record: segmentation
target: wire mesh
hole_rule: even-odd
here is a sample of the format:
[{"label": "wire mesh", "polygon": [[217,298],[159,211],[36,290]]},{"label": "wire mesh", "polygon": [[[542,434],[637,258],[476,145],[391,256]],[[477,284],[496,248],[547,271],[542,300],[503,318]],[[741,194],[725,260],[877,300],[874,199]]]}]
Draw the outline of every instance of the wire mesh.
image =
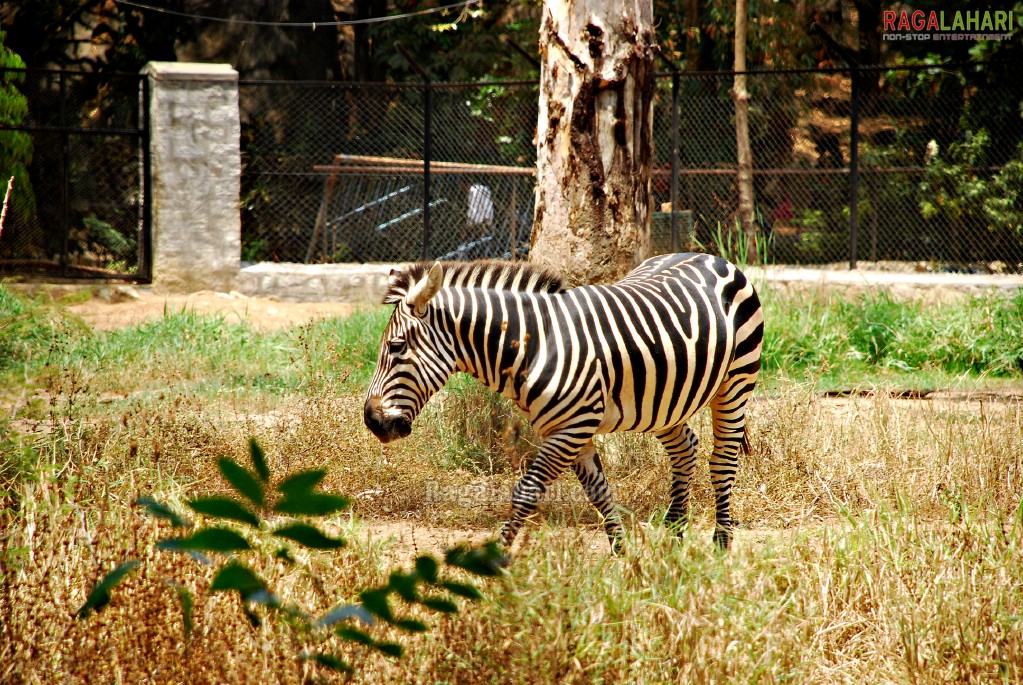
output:
[{"label": "wire mesh", "polygon": [[[861,68],[853,76],[840,70],[748,73],[750,136],[753,163],[754,217],[760,249],[774,263],[817,264],[851,260],[911,262],[915,268],[958,270],[1020,269],[1023,256],[1023,183],[1020,172],[1023,125],[1019,116],[991,116],[1004,98],[1000,91],[970,82],[975,65],[961,69]],[[684,74],[680,77],[678,196],[675,207],[692,216],[692,246],[712,250],[736,249],[738,207],[732,74]],[[670,121],[663,105],[655,118],[655,142],[659,167],[654,176],[654,202],[670,210],[664,171],[670,163]],[[669,76],[658,83],[658,102],[671,103]],[[853,109],[858,120],[853,136]]]},{"label": "wire mesh", "polygon": [[[937,68],[903,67],[752,72],[748,76],[756,241],[764,256],[774,263],[819,264],[849,260],[894,261],[947,269],[1023,269],[1023,119],[977,65]],[[387,84],[253,81],[241,83],[243,260],[296,262],[403,261],[427,258],[464,259],[527,255],[533,215],[537,89],[536,83]],[[27,116],[0,131],[8,151],[27,136],[31,147],[29,182],[16,191],[0,243],[0,269],[61,274],[144,275],[144,138],[139,105],[143,84],[139,77],[14,70],[18,89],[28,97]],[[690,249],[725,252],[738,246],[733,74],[659,74],[655,91],[652,237],[655,250]],[[678,160],[672,164],[672,140],[678,140]]]},{"label": "wire mesh", "polygon": [[[247,258],[289,261],[376,261],[525,255],[532,222],[534,147],[537,87],[532,83],[287,85],[243,83],[243,99],[268,103],[247,124],[244,243]],[[757,245],[775,263],[828,263],[851,259],[940,263],[961,267],[994,261],[1012,269],[1021,262],[1019,142],[1023,137],[1019,116],[984,132],[998,90],[970,87],[968,69],[862,68],[855,93],[848,70],[750,72],[748,80]],[[673,113],[672,74],[660,74],[655,91],[652,237],[655,250],[684,249],[727,251],[737,244],[736,144],[732,74],[679,74],[678,111]],[[677,121],[678,159],[673,174],[677,196],[672,200],[672,115]],[[986,197],[967,207],[955,198],[977,186]],[[854,107],[858,114],[856,178],[852,179]],[[857,252],[849,253],[855,197]],[[428,180],[423,160],[431,160]]]},{"label": "wire mesh", "polygon": [[264,104],[244,122],[243,161],[243,259],[309,262],[366,261],[403,261],[424,258],[465,259],[509,256],[528,242],[532,211],[536,85],[532,84],[416,85],[241,83],[242,105]]},{"label": "wire mesh", "polygon": [[18,92],[8,91],[8,98],[24,97],[24,116],[15,121],[8,115],[0,139],[4,153],[0,161],[4,188],[9,175],[17,177],[0,239],[0,273],[36,273],[59,276],[147,277],[144,261],[146,233],[144,217],[144,133],[139,111],[144,85],[140,75],[99,76],[85,73],[30,70],[3,70],[0,79],[13,83]]}]

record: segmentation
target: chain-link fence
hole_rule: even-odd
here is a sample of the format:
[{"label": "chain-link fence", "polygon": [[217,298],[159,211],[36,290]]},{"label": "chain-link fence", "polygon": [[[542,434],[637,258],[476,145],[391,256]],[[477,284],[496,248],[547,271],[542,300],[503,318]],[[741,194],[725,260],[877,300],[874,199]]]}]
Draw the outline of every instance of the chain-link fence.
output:
[{"label": "chain-link fence", "polygon": [[536,119],[536,84],[528,83],[416,85],[290,84],[275,82],[242,82],[240,92],[243,111],[258,112],[243,121],[243,259],[310,262],[414,260],[423,257],[455,259],[506,257],[528,245],[532,208],[535,149],[532,140]]},{"label": "chain-link fence", "polygon": [[[850,75],[848,70],[751,72],[748,77],[755,216],[768,257],[776,263],[823,263],[846,260],[933,262],[948,268],[977,268],[977,262],[1007,269],[1023,261],[1023,177],[1021,173],[1023,125],[1018,109],[998,88],[981,86],[977,64],[961,67],[862,68]],[[734,105],[730,96],[733,74],[682,75],[679,81],[677,204],[692,219],[697,243],[714,247],[734,234],[737,204]],[[654,201],[670,203],[671,125],[671,89],[668,81],[660,83],[655,135],[660,171],[654,178]]]},{"label": "chain-link fence", "polygon": [[[949,269],[1019,269],[1023,259],[1023,119],[1005,68],[973,64],[753,72],[748,75],[755,212],[759,246],[774,263],[824,263],[848,260],[923,262]],[[242,82],[240,94],[243,124],[243,258],[250,261],[332,262],[523,256],[527,252],[533,212],[537,84],[529,82],[383,84]],[[22,117],[10,106],[0,124],[4,176],[18,176],[0,243],[0,273],[147,277],[148,253],[145,80],[136,75],[97,75],[40,70],[3,70],[0,79],[13,80],[25,99]],[[656,251],[694,248],[720,252],[736,242],[737,187],[732,74],[660,74],[654,109],[653,240]]]},{"label": "chain-link fence", "polygon": [[[1023,261],[1021,230],[1023,119],[1004,115],[1006,100],[996,87],[985,87],[979,66],[946,66],[750,72],[748,80],[757,244],[775,263],[824,263],[850,259],[936,262],[962,269],[979,262],[1017,265]],[[243,250],[245,259],[314,262],[496,257],[525,254],[531,227],[537,88],[533,82],[411,85],[242,83],[245,141]],[[656,251],[692,248],[722,250],[735,240],[737,204],[733,74],[660,74],[656,92],[653,238]],[[678,159],[672,167],[673,121],[677,121]]]},{"label": "chain-link fence", "polygon": [[144,116],[148,85],[141,75],[99,75],[68,71],[9,69],[0,71],[0,82],[14,85],[0,94],[4,110],[0,114],[0,193],[12,175],[15,180],[0,240],[0,274],[36,274],[54,276],[148,278],[148,230],[146,190],[147,143]]}]

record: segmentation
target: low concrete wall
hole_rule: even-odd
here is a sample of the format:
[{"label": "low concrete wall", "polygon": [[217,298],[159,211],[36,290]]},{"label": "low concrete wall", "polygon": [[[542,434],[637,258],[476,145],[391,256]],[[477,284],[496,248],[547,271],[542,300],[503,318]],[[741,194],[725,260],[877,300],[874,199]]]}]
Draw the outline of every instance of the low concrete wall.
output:
[{"label": "low concrete wall", "polygon": [[[244,265],[238,276],[236,290],[247,296],[273,298],[288,302],[308,302],[333,301],[360,304],[379,304],[386,290],[388,274],[399,264],[333,264],[321,265],[256,263]],[[1023,275],[984,275],[909,273],[870,271],[841,271],[779,267],[750,267],[744,270],[756,285],[769,284],[789,289],[824,288],[840,293],[854,294],[869,290],[885,290],[900,298],[939,293],[962,294],[999,290],[1011,291],[1023,288]]]},{"label": "low concrete wall", "polygon": [[271,297],[288,302],[334,301],[361,304],[380,304],[386,289],[390,270],[398,265],[388,264],[323,264],[311,265],[287,263],[264,263],[244,264],[237,277],[236,288],[242,294],[253,297]]}]

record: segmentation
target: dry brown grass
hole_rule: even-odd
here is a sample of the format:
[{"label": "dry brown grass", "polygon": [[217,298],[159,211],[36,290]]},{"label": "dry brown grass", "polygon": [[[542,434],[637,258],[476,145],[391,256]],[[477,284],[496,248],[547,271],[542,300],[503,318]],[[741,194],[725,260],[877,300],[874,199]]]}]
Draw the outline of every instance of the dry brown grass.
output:
[{"label": "dry brown grass", "polygon": [[[719,557],[709,542],[711,500],[706,472],[698,475],[695,531],[679,545],[656,523],[667,498],[669,473],[663,452],[644,436],[608,436],[601,446],[617,500],[633,513],[627,553],[616,560],[594,544],[596,521],[577,484],[564,479],[545,506],[542,526],[526,535],[508,576],[486,585],[487,601],[440,621],[424,636],[404,640],[409,654],[400,662],[330,642],[326,644],[359,663],[359,679],[369,682],[1020,682],[1023,677],[1023,534],[1019,511],[1023,482],[1023,418],[1019,402],[910,402],[880,396],[840,400],[822,399],[810,385],[784,384],[757,398],[752,413],[752,454],[744,461],[734,500],[739,529],[734,553]],[[152,551],[161,527],[129,504],[141,492],[174,502],[222,488],[214,463],[223,454],[242,460],[249,435],[259,438],[276,473],[327,465],[326,489],[355,494],[357,515],[420,526],[495,529],[507,511],[508,492],[531,449],[524,429],[511,449],[501,421],[475,421],[473,445],[453,450],[453,435],[471,412],[490,411],[479,397],[438,404],[420,419],[415,437],[383,449],[361,426],[361,397],[341,381],[299,396],[169,394],[122,400],[77,389],[69,382],[51,384],[50,397],[9,436],[0,519],[0,682],[298,682],[333,677],[298,659],[304,649],[325,647],[271,623],[253,629],[231,596],[203,593],[212,571],[186,557]],[[359,590],[382,580],[391,563],[410,560],[417,549],[366,538],[358,524],[340,516],[328,524],[353,538],[353,547],[336,555],[311,554],[295,569],[278,564],[267,548],[254,561],[278,592],[315,613],[354,597]],[[72,618],[92,584],[127,556],[143,559],[142,567],[115,591],[110,607],[83,622]],[[195,632],[187,643],[170,577],[196,592]],[[705,418],[694,426],[702,437],[710,434]]]}]

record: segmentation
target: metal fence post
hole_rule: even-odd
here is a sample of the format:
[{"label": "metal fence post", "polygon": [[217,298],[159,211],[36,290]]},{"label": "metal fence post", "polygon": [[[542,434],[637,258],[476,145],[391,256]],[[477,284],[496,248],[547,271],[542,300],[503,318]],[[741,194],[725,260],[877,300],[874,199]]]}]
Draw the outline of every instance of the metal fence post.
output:
[{"label": "metal fence post", "polygon": [[858,150],[859,134],[858,129],[861,83],[860,65],[856,63],[850,63],[851,85],[850,143],[849,198],[849,254],[850,270],[857,269],[858,208]]},{"label": "metal fence post", "polygon": [[145,281],[151,281],[153,277],[152,263],[153,255],[152,237],[153,213],[152,201],[151,140],[150,132],[151,128],[150,112],[151,102],[149,77],[141,76],[140,80],[141,88],[140,92],[141,100],[139,116],[140,116],[141,140],[140,138],[141,152],[142,220],[142,229],[140,233],[140,262],[138,272],[140,277]]},{"label": "metal fence post", "polygon": [[659,53],[659,55],[672,72],[672,95],[671,116],[672,138],[672,149],[670,165],[670,201],[671,205],[670,224],[670,249],[673,253],[679,251],[678,228],[678,177],[679,155],[679,123],[680,71],[672,61],[665,57],[663,53]]},{"label": "metal fence post", "polygon": [[61,236],[60,259],[60,275],[66,278],[68,271],[68,255],[70,247],[70,188],[71,184],[70,173],[70,135],[67,122],[67,94],[66,71],[60,70],[58,78],[60,101],[59,109],[61,137],[61,169],[60,226]]},{"label": "metal fence post", "polygon": [[431,165],[432,143],[431,111],[432,107],[431,85],[423,72],[424,82],[424,134],[423,155],[424,159],[423,174],[423,238],[422,259],[425,261],[429,259],[429,246],[431,230],[430,219],[431,189]]}]

